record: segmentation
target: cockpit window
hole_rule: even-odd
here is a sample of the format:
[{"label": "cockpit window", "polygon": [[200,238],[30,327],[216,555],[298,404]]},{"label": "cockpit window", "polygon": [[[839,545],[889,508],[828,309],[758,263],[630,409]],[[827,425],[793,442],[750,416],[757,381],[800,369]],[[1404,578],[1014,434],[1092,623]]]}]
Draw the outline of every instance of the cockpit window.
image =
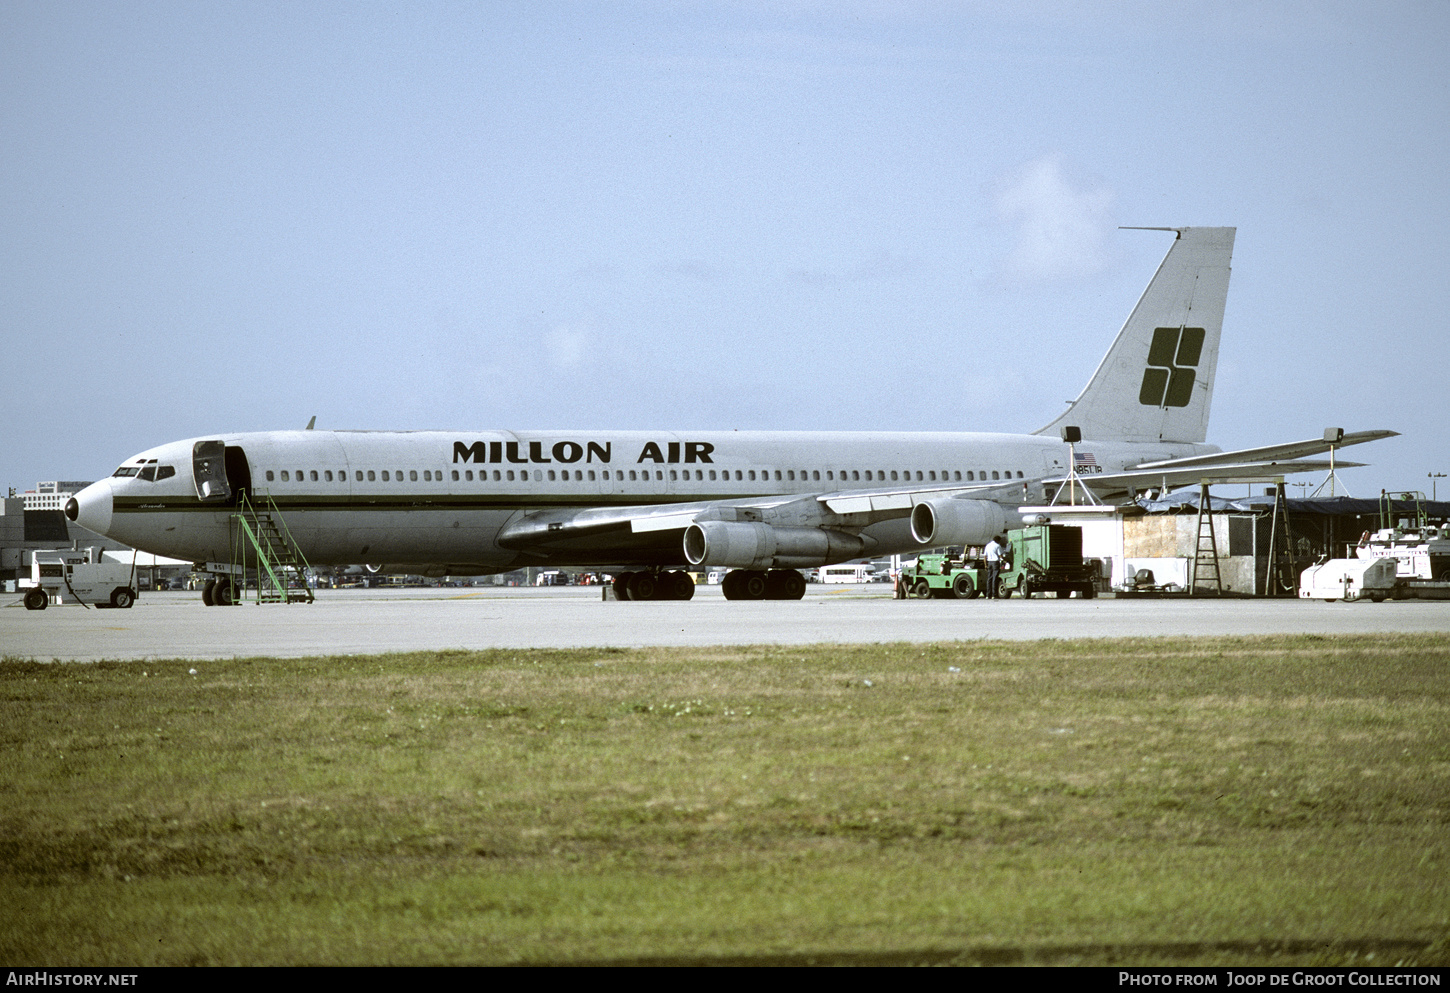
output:
[{"label": "cockpit window", "polygon": [[164,465],[158,465],[153,462],[139,466],[122,466],[113,475],[119,477],[128,477],[133,476],[146,481],[157,481],[166,479],[175,475],[176,471],[174,466]]}]

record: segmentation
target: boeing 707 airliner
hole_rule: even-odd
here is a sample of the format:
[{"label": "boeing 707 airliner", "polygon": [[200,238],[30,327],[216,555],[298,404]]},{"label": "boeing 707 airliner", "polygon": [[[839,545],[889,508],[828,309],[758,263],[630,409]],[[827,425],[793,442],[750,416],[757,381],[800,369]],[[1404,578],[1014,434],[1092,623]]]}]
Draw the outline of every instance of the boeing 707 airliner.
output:
[{"label": "boeing 707 airliner", "polygon": [[[616,587],[623,599],[690,599],[694,587],[684,568],[728,567],[724,592],[730,599],[799,598],[806,588],[797,569],[941,546],[982,544],[1022,519],[1016,507],[1044,503],[1074,470],[1100,498],[1203,480],[1321,470],[1330,445],[1323,438],[1226,453],[1205,444],[1235,228],[1164,228],[1175,236],[1165,258],[1084,390],[1056,420],[1032,434],[918,432],[314,431],[224,433],[163,444],[128,459],[111,476],[76,493],[65,513],[81,526],[137,548],[215,569],[230,558],[230,523],[244,494],[271,497],[302,553],[312,565],[376,564],[377,571],[429,575],[483,575],[528,567],[620,567]],[[1346,434],[1339,447],[1395,434],[1379,430]],[[1062,437],[1078,438],[1073,467]]]}]

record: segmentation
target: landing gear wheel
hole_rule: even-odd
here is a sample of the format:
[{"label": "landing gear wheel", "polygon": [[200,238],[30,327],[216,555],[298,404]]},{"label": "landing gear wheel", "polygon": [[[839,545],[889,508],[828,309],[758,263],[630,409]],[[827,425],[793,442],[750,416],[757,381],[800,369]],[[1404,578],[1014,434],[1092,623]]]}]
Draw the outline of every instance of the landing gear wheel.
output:
[{"label": "landing gear wheel", "polygon": [[951,591],[955,597],[965,599],[973,598],[977,595],[977,591],[970,575],[966,573],[960,573],[953,579]]},{"label": "landing gear wheel", "polygon": [[665,581],[664,587],[667,592],[667,598],[680,601],[687,601],[693,598],[695,591],[695,583],[688,573],[681,571],[669,571],[663,577]]},{"label": "landing gear wheel", "polygon": [[796,570],[771,570],[766,575],[767,585],[766,598],[774,600],[790,600],[803,598],[805,590],[805,581]]},{"label": "landing gear wheel", "polygon": [[634,574],[626,572],[615,576],[612,583],[617,601],[627,601],[632,599],[629,590],[630,581]]},{"label": "landing gear wheel", "polygon": [[726,574],[721,583],[722,591],[726,599],[731,600],[742,599],[744,598],[740,590],[740,583],[741,575],[740,571],[731,571]]},{"label": "landing gear wheel", "polygon": [[233,591],[230,579],[222,578],[217,580],[212,592],[213,601],[214,605],[223,606],[233,605]]},{"label": "landing gear wheel", "polygon": [[110,603],[113,608],[124,609],[130,608],[134,604],[136,595],[134,591],[129,588],[118,588],[112,591],[110,599]]},{"label": "landing gear wheel", "polygon": [[24,595],[24,604],[27,610],[44,610],[48,605],[48,596],[42,588],[30,588]]},{"label": "landing gear wheel", "polygon": [[654,600],[658,591],[658,581],[654,574],[646,572],[632,573],[629,583],[630,600]]},{"label": "landing gear wheel", "polygon": [[806,581],[797,570],[772,570],[767,575],[767,598],[781,600],[798,600],[803,598],[806,590]]},{"label": "landing gear wheel", "polygon": [[766,599],[768,587],[767,573],[757,570],[746,570],[740,584],[740,589],[743,595],[741,599],[758,600]]},{"label": "landing gear wheel", "polygon": [[214,593],[217,581],[213,578],[206,581],[202,590],[202,597],[204,605],[209,606],[215,605]]},{"label": "landing gear wheel", "polygon": [[807,583],[806,578],[797,572],[792,572],[791,576],[786,583],[786,594],[785,599],[792,600],[799,600],[803,599],[807,591]]},{"label": "landing gear wheel", "polygon": [[727,599],[736,600],[759,600],[767,598],[770,584],[766,572],[758,570],[734,570],[727,573],[722,583],[722,591]]}]

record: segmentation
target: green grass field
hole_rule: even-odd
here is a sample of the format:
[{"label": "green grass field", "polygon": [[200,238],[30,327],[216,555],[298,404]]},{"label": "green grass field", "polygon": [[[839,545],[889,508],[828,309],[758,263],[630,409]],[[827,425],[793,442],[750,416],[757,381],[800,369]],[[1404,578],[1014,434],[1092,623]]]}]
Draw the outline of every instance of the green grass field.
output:
[{"label": "green grass field", "polygon": [[15,965],[560,963],[610,961],[909,962],[1127,964],[1447,964],[1450,956],[1450,637],[1399,636],[619,650],[447,652],[322,658],[79,664],[0,661],[0,959]]}]

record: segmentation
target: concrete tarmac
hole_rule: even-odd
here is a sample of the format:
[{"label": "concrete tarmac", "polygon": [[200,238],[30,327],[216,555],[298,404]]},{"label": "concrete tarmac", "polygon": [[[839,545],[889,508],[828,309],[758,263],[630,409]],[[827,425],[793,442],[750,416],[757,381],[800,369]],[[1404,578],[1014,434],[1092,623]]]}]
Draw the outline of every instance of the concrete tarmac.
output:
[{"label": "concrete tarmac", "polygon": [[1161,600],[1123,599],[893,600],[887,585],[812,587],[799,602],[728,602],[717,587],[701,586],[692,602],[602,602],[599,587],[319,590],[314,604],[205,608],[198,593],[143,593],[134,608],[124,610],[53,606],[44,611],[26,611],[17,595],[0,595],[0,656],[41,660],[139,660],[165,658],[293,657],[456,648],[698,646],[733,644],[871,643],[1307,633],[1328,635],[1450,632],[1450,602],[1329,603],[1304,600]]}]

